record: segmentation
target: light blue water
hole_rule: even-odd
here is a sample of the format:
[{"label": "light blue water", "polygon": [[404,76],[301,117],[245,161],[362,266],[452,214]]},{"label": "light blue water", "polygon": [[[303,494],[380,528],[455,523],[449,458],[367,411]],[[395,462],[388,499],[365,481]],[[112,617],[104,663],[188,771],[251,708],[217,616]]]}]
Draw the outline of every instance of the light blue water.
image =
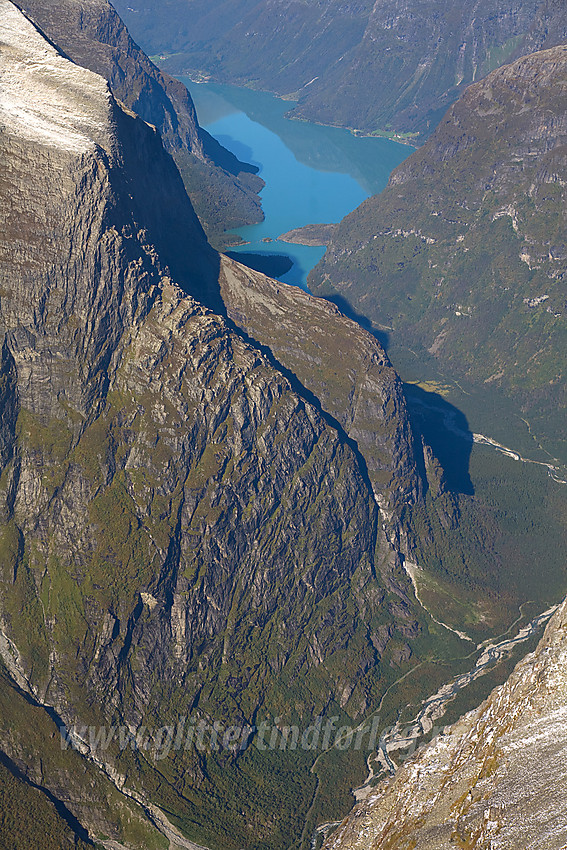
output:
[{"label": "light blue water", "polygon": [[[280,280],[305,287],[308,273],[324,254],[325,248],[294,245],[276,241],[281,234],[307,224],[337,222],[369,196],[383,189],[392,170],[412,152],[412,148],[385,139],[356,137],[348,131],[287,119],[284,114],[294,105],[266,93],[226,85],[196,84],[182,77],[194,100],[200,124],[222,144],[242,160],[256,165],[266,185],[260,194],[265,220],[259,224],[243,227],[233,231],[249,243],[231,250],[242,253],[287,255],[294,262],[292,267]],[[262,242],[264,238],[273,239],[270,243]]]}]

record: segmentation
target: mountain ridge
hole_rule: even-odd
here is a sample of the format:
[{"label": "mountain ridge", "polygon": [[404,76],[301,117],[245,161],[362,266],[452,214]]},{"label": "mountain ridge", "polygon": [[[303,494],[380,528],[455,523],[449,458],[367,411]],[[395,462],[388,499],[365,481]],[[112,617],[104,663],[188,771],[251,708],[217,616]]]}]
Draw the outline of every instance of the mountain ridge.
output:
[{"label": "mountain ridge", "polygon": [[505,0],[450,3],[443,0],[399,0],[347,3],[337,0],[315,5],[285,0],[233,0],[223,3],[222,23],[202,0],[173,0],[158,11],[155,0],[140,0],[134,8],[120,0],[117,7],[139,40],[154,54],[161,54],[160,63],[175,73],[263,88],[300,102],[290,110],[293,117],[370,132],[409,133],[420,141],[430,134],[449,106],[468,85],[509,60],[567,39],[567,20],[562,2]]},{"label": "mountain ridge", "polygon": [[263,216],[258,193],[264,185],[255,167],[241,162],[199,126],[194,106],[186,87],[178,80],[160,71],[133,41],[112,5],[106,0],[66,0],[55,8],[44,0],[23,0],[17,6],[33,20],[52,42],[78,65],[86,67],[105,78],[116,97],[130,109],[158,129],[166,149],[174,158],[181,172],[198,214],[213,241],[223,241],[223,232],[233,227],[260,221]]},{"label": "mountain ridge", "polygon": [[[67,726],[157,728],[193,712],[196,719],[254,725],[258,711],[304,722],[324,711],[356,716],[413,658],[408,642],[417,640],[421,629],[396,571],[396,557],[378,520],[378,508],[359,454],[344,432],[249,339],[224,317],[219,287],[219,255],[210,248],[174,165],[156,130],[116,102],[103,78],[73,64],[48,43],[9,0],[0,0],[3,68],[1,102],[11,118],[2,122],[0,334],[2,338],[0,437],[0,538],[2,654],[13,676],[40,703],[54,710]],[[236,759],[226,753],[174,752],[158,763],[115,745],[91,755],[117,783],[177,816],[175,822],[201,844],[283,843],[298,826],[297,801],[288,790],[298,782],[310,787],[309,755],[297,764],[270,770],[255,747]],[[25,765],[30,752],[6,740],[2,749],[33,777],[37,764]],[[79,782],[78,800],[68,802],[77,819],[85,818]],[[129,846],[137,846],[115,820],[113,830]]]},{"label": "mountain ridge", "polygon": [[449,112],[429,141],[392,173],[387,190],[365,202],[341,222],[321,263],[311,272],[310,285],[317,294],[338,294],[348,299],[354,309],[378,324],[390,326],[391,340],[401,331],[408,346],[470,391],[492,392],[512,401],[516,412],[531,424],[531,430],[555,457],[564,458],[565,448],[556,409],[564,409],[564,301],[562,294],[565,255],[561,221],[566,142],[565,107],[566,47],[556,47],[518,60],[470,87]]}]

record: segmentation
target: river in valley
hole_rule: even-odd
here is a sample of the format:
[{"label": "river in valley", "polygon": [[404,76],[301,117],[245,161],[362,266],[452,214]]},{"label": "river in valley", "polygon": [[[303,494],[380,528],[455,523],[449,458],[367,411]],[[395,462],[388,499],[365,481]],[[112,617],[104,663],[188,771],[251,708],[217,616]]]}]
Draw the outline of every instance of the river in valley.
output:
[{"label": "river in valley", "polygon": [[[383,733],[377,750],[368,756],[366,779],[352,792],[358,801],[367,798],[379,778],[395,771],[400,762],[431,736],[456,696],[477,679],[489,673],[541,631],[556,607],[550,604],[565,594],[564,564],[567,469],[541,446],[528,423],[506,407],[506,415],[496,416],[482,394],[479,399],[425,365],[417,355],[392,335],[389,354],[405,381],[409,407],[421,430],[434,431],[445,450],[445,473],[463,499],[475,500],[482,512],[496,516],[502,528],[493,542],[507,574],[501,580],[512,587],[520,603],[520,616],[510,625],[512,610],[504,633],[478,644],[445,613],[429,610],[420,595],[419,566],[405,563],[417,601],[436,624],[459,636],[470,667],[450,678],[416,708],[412,719],[397,722]],[[414,149],[388,139],[354,136],[350,131],[286,119],[285,114],[292,105],[265,92],[225,85],[192,82],[182,77],[192,95],[201,125],[241,160],[255,165],[266,185],[261,194],[265,221],[233,231],[245,243],[231,250],[232,254],[290,258],[291,268],[278,276],[281,281],[305,288],[309,272],[324,254],[325,248],[286,243],[277,237],[307,224],[336,223],[368,197],[382,190],[393,171]],[[337,823],[311,825],[310,814],[316,811],[319,777],[303,835],[314,849]],[[419,673],[420,664],[391,685],[364,724],[381,711],[385,699],[408,676]],[[540,606],[538,615],[526,622],[524,605]]]},{"label": "river in valley", "polygon": [[385,138],[356,136],[347,130],[287,119],[285,114],[293,104],[267,93],[233,86],[192,82],[187,78],[181,78],[188,87],[195,103],[200,124],[222,144],[243,161],[256,165],[266,185],[261,194],[265,221],[232,231],[248,243],[232,250],[239,254],[288,256],[293,265],[279,279],[305,288],[308,273],[324,254],[324,247],[311,247],[277,241],[279,236],[293,229],[309,224],[336,223],[368,197],[384,188],[393,169],[411,153],[414,148]]}]

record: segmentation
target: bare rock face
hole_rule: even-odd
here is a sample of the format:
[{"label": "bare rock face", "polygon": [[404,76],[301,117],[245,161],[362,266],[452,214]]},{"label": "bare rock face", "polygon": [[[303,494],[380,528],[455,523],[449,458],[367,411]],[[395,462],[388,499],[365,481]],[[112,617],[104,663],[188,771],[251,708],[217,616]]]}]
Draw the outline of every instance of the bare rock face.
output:
[{"label": "bare rock face", "polygon": [[[106,373],[125,329],[147,313],[156,294],[151,291],[156,279],[156,249],[178,281],[204,301],[214,299],[214,291],[206,292],[207,265],[214,275],[215,254],[208,246],[173,162],[165,155],[158,135],[140,120],[119,107],[101,77],[70,63],[48,44],[11,4],[7,4],[3,32],[2,152],[4,164],[2,194],[2,331],[18,371],[18,403],[43,418],[55,415],[64,396],[81,417],[87,415],[107,379]],[[154,244],[145,246],[139,236],[151,229]],[[160,183],[166,192],[155,192]]]},{"label": "bare rock face", "polygon": [[[1,669],[0,748],[36,791],[41,782],[94,837],[102,833],[126,847],[195,846],[178,834],[157,806],[174,815],[176,825],[200,843],[225,849],[299,844],[315,791],[310,754],[248,749],[242,752],[177,748],[158,758],[156,728],[177,728],[181,718],[245,727],[265,718],[305,726],[324,713],[358,723],[410,664],[420,627],[401,566],[399,512],[420,500],[427,483],[418,470],[401,385],[377,340],[340,314],[334,306],[220,259],[207,242],[179,175],[156,130],[116,100],[104,78],[71,62],[8,0],[0,0],[0,649],[7,674]],[[149,747],[98,746],[86,732],[72,739],[91,764],[85,773],[77,753],[59,760],[44,708],[74,729],[145,731]],[[30,740],[18,717],[38,725],[37,736]],[[23,700],[35,710],[8,710]],[[425,449],[424,465],[434,468],[434,457]]]},{"label": "bare rock face", "polygon": [[332,417],[355,443],[363,459],[374,494],[385,518],[399,515],[403,505],[417,501],[422,497],[424,483],[415,464],[418,447],[414,444],[401,383],[381,345],[374,336],[346,317],[330,302],[308,295],[298,288],[276,282],[223,257],[220,278],[221,295],[230,319],[260,344],[266,346],[279,363],[299,379],[303,387],[317,399],[323,411]]},{"label": "bare rock face", "polygon": [[[332,375],[313,387],[326,396],[323,404],[230,320],[220,317],[219,256],[209,247],[174,164],[155,130],[116,101],[104,79],[66,59],[9,0],[0,0],[0,351],[0,649],[8,671],[29,698],[52,707],[67,724],[121,724],[131,730],[177,722],[182,715],[252,725],[259,711],[303,722],[338,705],[349,716],[360,717],[371,694],[382,688],[380,662],[396,661],[396,646],[419,632],[410,605],[394,598],[376,571],[377,553],[391,552],[364,460],[346,431],[363,440],[366,414],[386,420],[404,413],[395,378],[379,346],[369,338],[361,357],[368,361],[363,381],[359,413],[348,403],[339,423],[333,413]],[[162,805],[203,840],[232,847],[277,839],[282,811],[294,812],[277,766],[224,754],[176,751],[156,766],[149,757],[111,747],[97,754],[82,744],[124,794]],[[301,310],[343,329],[347,343],[355,332],[334,310],[302,295]],[[37,759],[28,764],[25,745],[6,730],[0,733],[3,750],[37,777]],[[378,445],[372,475],[386,487],[398,462],[385,445]],[[88,816],[79,791],[69,806],[96,835],[101,824]],[[379,657],[371,637],[386,621],[391,630]],[[394,393],[393,404],[370,398],[390,386]],[[404,440],[406,425],[386,422]],[[288,369],[302,357],[296,341]],[[254,818],[245,815],[255,794]],[[309,765],[298,766],[310,782]]]},{"label": "bare rock face", "polygon": [[115,10],[107,0],[65,0],[56,6],[44,0],[22,0],[18,5],[73,62],[93,71],[106,79],[112,91],[119,100],[159,130],[165,147],[171,152],[184,148],[203,159],[203,143],[193,104],[185,87],[177,80],[161,72],[132,40]]},{"label": "bare rock face", "polygon": [[118,14],[108,0],[65,0],[55,5],[47,0],[21,0],[17,5],[67,57],[77,64],[93,71],[106,79],[112,92],[117,99],[159,131],[165,148],[176,159],[201,220],[209,233],[214,237],[229,227],[261,220],[263,215],[257,194],[264,182],[256,175],[257,167],[242,163],[199,126],[193,102],[185,86],[178,80],[160,71],[133,41]]},{"label": "bare rock face", "polygon": [[358,805],[325,845],[326,850],[407,850],[418,847],[424,850],[448,850],[457,846],[480,850],[561,850],[567,839],[567,802],[565,765],[567,753],[566,717],[567,713],[567,599],[552,618],[537,649],[521,661],[505,684],[495,690],[479,708],[466,715],[398,771],[392,779],[381,784],[365,802]]}]

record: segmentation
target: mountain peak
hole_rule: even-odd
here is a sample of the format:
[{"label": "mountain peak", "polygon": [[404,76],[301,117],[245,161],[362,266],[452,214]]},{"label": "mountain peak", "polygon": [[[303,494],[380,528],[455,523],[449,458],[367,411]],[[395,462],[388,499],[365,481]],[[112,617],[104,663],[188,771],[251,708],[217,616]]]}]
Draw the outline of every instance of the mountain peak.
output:
[{"label": "mountain peak", "polygon": [[108,131],[112,97],[104,78],[70,62],[45,40],[29,20],[8,0],[0,0],[0,66],[1,72],[0,95],[0,119],[6,131],[31,141],[77,153],[89,151],[96,143],[108,150],[110,143]]}]

